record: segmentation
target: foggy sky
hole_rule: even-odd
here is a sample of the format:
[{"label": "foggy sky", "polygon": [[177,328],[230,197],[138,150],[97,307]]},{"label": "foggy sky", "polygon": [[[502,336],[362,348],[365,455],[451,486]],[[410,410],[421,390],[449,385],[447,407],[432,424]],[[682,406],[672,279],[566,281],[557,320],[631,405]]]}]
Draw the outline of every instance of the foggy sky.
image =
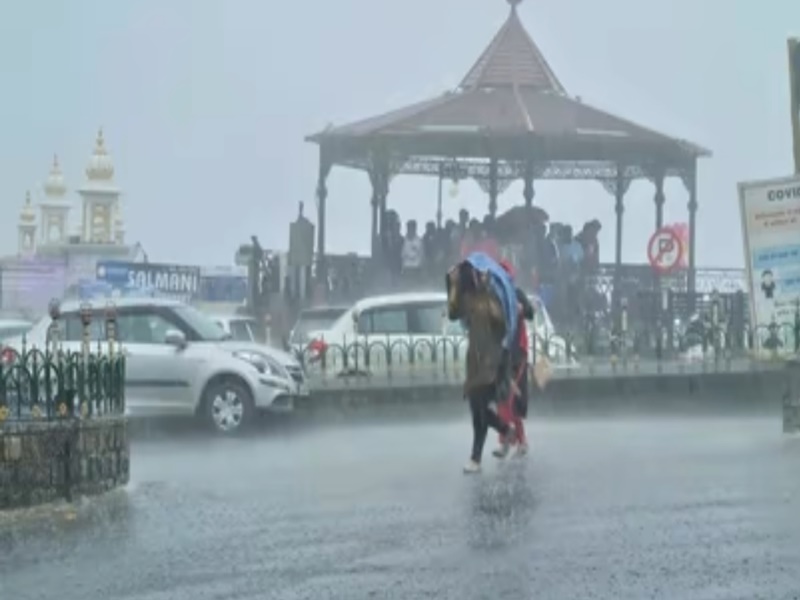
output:
[{"label": "foggy sky", "polygon": [[[26,192],[46,177],[54,152],[58,152],[70,188],[80,187],[98,126],[103,126],[121,188],[129,242],[141,241],[153,261],[209,265],[230,264],[236,247],[255,232],[267,248],[287,248],[289,224],[302,200],[313,218],[317,149],[302,139],[330,123],[341,124],[434,96],[455,87],[509,14],[505,0],[311,0],[303,1],[215,0],[29,0],[4,6],[0,18],[0,72],[3,76],[0,132],[0,255],[16,251],[16,222]],[[525,0],[520,17],[570,94],[582,96],[584,102],[677,137],[684,137],[711,149],[715,156],[701,162],[699,178],[698,265],[742,266],[736,181],[786,175],[791,168],[786,37],[800,34],[800,1],[741,2],[722,0],[647,2],[641,0]],[[329,180],[329,251],[369,250],[369,178],[365,174],[335,168]],[[602,260],[613,260],[613,198],[597,183],[537,182],[535,200],[557,220],[579,224],[595,216],[603,222]],[[637,182],[626,196],[624,260],[642,262],[654,221],[653,187]],[[436,180],[401,176],[393,181],[388,204],[405,219],[432,220],[435,214]],[[446,217],[465,207],[484,214],[488,201],[474,182],[464,182],[456,199],[445,195]],[[667,184],[666,222],[686,219],[687,194],[679,180]],[[500,197],[500,211],[523,201],[520,183]]]}]

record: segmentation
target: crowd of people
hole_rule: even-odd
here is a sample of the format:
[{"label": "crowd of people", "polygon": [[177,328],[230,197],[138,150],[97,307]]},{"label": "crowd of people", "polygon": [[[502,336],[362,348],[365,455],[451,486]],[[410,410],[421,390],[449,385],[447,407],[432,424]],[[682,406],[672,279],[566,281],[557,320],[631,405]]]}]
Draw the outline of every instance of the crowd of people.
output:
[{"label": "crowd of people", "polygon": [[382,238],[383,267],[396,278],[405,275],[410,277],[429,272],[441,273],[442,269],[474,251],[482,251],[499,260],[504,258],[529,271],[535,282],[548,282],[560,275],[563,268],[583,270],[591,270],[599,264],[599,248],[597,237],[601,227],[598,220],[588,221],[577,235],[571,225],[558,223],[547,224],[543,219],[534,217],[521,237],[509,231],[503,215],[496,219],[489,215],[480,220],[470,217],[468,210],[461,210],[458,222],[449,219],[441,228],[432,221],[428,222],[422,232],[416,220],[407,221],[404,234],[399,216],[395,211],[388,211],[386,217],[386,233]]},{"label": "crowd of people", "polygon": [[385,233],[381,240],[381,255],[376,262],[378,272],[382,275],[381,286],[390,289],[421,289],[440,285],[442,275],[448,267],[475,251],[482,251],[499,261],[506,260],[514,266],[522,286],[541,295],[548,305],[560,306],[574,314],[579,295],[575,291],[586,275],[595,271],[599,265],[599,251],[598,234],[601,228],[599,221],[591,220],[576,234],[570,224],[547,223],[546,215],[539,209],[527,210],[521,206],[495,218],[489,215],[480,220],[471,217],[467,210],[460,210],[458,221],[448,220],[441,228],[430,220],[421,232],[416,220],[407,220],[404,232],[400,218],[396,211],[388,211],[385,217]]},{"label": "crowd of people", "polygon": [[588,276],[594,274],[599,266],[599,220],[590,220],[576,233],[571,225],[549,221],[547,214],[537,208],[515,207],[495,218],[488,214],[481,220],[473,218],[467,210],[461,210],[457,220],[449,220],[440,226],[431,220],[421,227],[415,219],[403,223],[397,211],[390,210],[384,215],[383,234],[377,241],[375,257],[362,259],[354,254],[327,257],[328,282],[325,297],[329,303],[348,303],[366,295],[404,291],[441,290],[443,275],[449,267],[476,251],[484,252],[496,260],[509,262],[516,271],[518,284],[525,290],[538,294],[548,308],[551,318],[559,324],[571,321],[588,311],[585,291]]}]

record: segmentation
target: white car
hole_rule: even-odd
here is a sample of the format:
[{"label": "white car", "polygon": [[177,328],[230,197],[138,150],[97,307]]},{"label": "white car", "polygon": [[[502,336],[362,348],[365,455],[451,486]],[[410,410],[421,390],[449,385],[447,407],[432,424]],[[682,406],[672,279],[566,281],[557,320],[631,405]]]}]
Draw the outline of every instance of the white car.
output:
[{"label": "white car", "polygon": [[[318,364],[325,354],[326,368],[341,374],[367,373],[386,368],[387,357],[392,360],[392,368],[396,370],[408,363],[409,348],[413,348],[416,362],[421,365],[432,362],[432,347],[442,349],[460,346],[462,358],[466,349],[466,337],[461,323],[449,321],[446,314],[447,294],[434,292],[389,295],[362,299],[344,313],[327,329],[307,332],[307,341],[294,350],[302,352],[310,365]],[[556,365],[576,364],[574,357],[568,357],[567,346],[564,339],[554,335],[554,329],[544,304],[534,296],[535,319],[528,323],[531,349],[534,343],[537,356],[547,348],[548,359]],[[533,361],[534,353],[529,351],[529,360]]]},{"label": "white car", "polygon": [[[219,432],[232,433],[249,424],[257,410],[285,412],[292,409],[295,398],[309,393],[304,373],[296,358],[288,353],[258,344],[230,340],[214,321],[196,309],[178,301],[160,298],[121,298],[115,300],[117,338],[126,357],[126,409],[131,416],[196,415],[205,419]],[[69,301],[62,304],[59,324],[61,348],[71,351],[80,351],[83,334],[80,303]],[[97,341],[105,341],[105,318],[106,302],[93,304],[90,331],[93,352],[97,350]],[[52,319],[48,316],[39,321],[25,336],[25,346],[45,347]],[[23,337],[18,337],[3,344],[18,352],[22,351]],[[106,352],[107,343],[100,345]]]},{"label": "white car", "polygon": [[0,342],[22,336],[32,328],[33,323],[24,320],[16,319],[0,319]]},{"label": "white car", "polygon": [[288,342],[291,347],[302,347],[312,339],[309,335],[330,329],[340,318],[344,314],[350,309],[350,306],[318,306],[301,310],[299,315],[289,335]]},{"label": "white car", "polygon": [[266,332],[260,332],[261,328],[255,318],[244,315],[211,315],[211,319],[226,333],[231,340],[242,342],[247,341],[252,342],[256,342],[267,339]]}]

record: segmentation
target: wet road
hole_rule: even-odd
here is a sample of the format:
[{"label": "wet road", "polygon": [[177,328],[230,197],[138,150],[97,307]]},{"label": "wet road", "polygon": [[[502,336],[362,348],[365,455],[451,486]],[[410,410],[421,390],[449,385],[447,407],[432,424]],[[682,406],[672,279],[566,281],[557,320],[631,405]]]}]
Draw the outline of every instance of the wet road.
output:
[{"label": "wet road", "polygon": [[497,464],[489,455],[482,476],[465,477],[460,472],[470,436],[465,416],[457,420],[305,429],[284,434],[269,432],[243,440],[213,440],[185,435],[176,440],[138,442],[134,449],[134,481],[128,491],[84,505],[76,515],[62,514],[43,523],[0,527],[0,599],[130,600],[438,598],[541,599],[784,599],[800,597],[800,439],[781,437],[779,418],[737,418],[565,420],[534,423],[534,453],[526,459]]}]

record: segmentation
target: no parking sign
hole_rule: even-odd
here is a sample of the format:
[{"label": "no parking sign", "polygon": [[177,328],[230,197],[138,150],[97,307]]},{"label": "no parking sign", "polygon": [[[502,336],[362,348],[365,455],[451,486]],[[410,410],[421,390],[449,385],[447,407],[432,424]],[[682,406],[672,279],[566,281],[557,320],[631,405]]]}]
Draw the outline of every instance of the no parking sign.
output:
[{"label": "no parking sign", "polygon": [[680,267],[683,251],[683,245],[679,235],[672,227],[661,227],[651,237],[648,243],[647,253],[649,262],[651,266],[657,273],[662,274],[669,273]]}]

